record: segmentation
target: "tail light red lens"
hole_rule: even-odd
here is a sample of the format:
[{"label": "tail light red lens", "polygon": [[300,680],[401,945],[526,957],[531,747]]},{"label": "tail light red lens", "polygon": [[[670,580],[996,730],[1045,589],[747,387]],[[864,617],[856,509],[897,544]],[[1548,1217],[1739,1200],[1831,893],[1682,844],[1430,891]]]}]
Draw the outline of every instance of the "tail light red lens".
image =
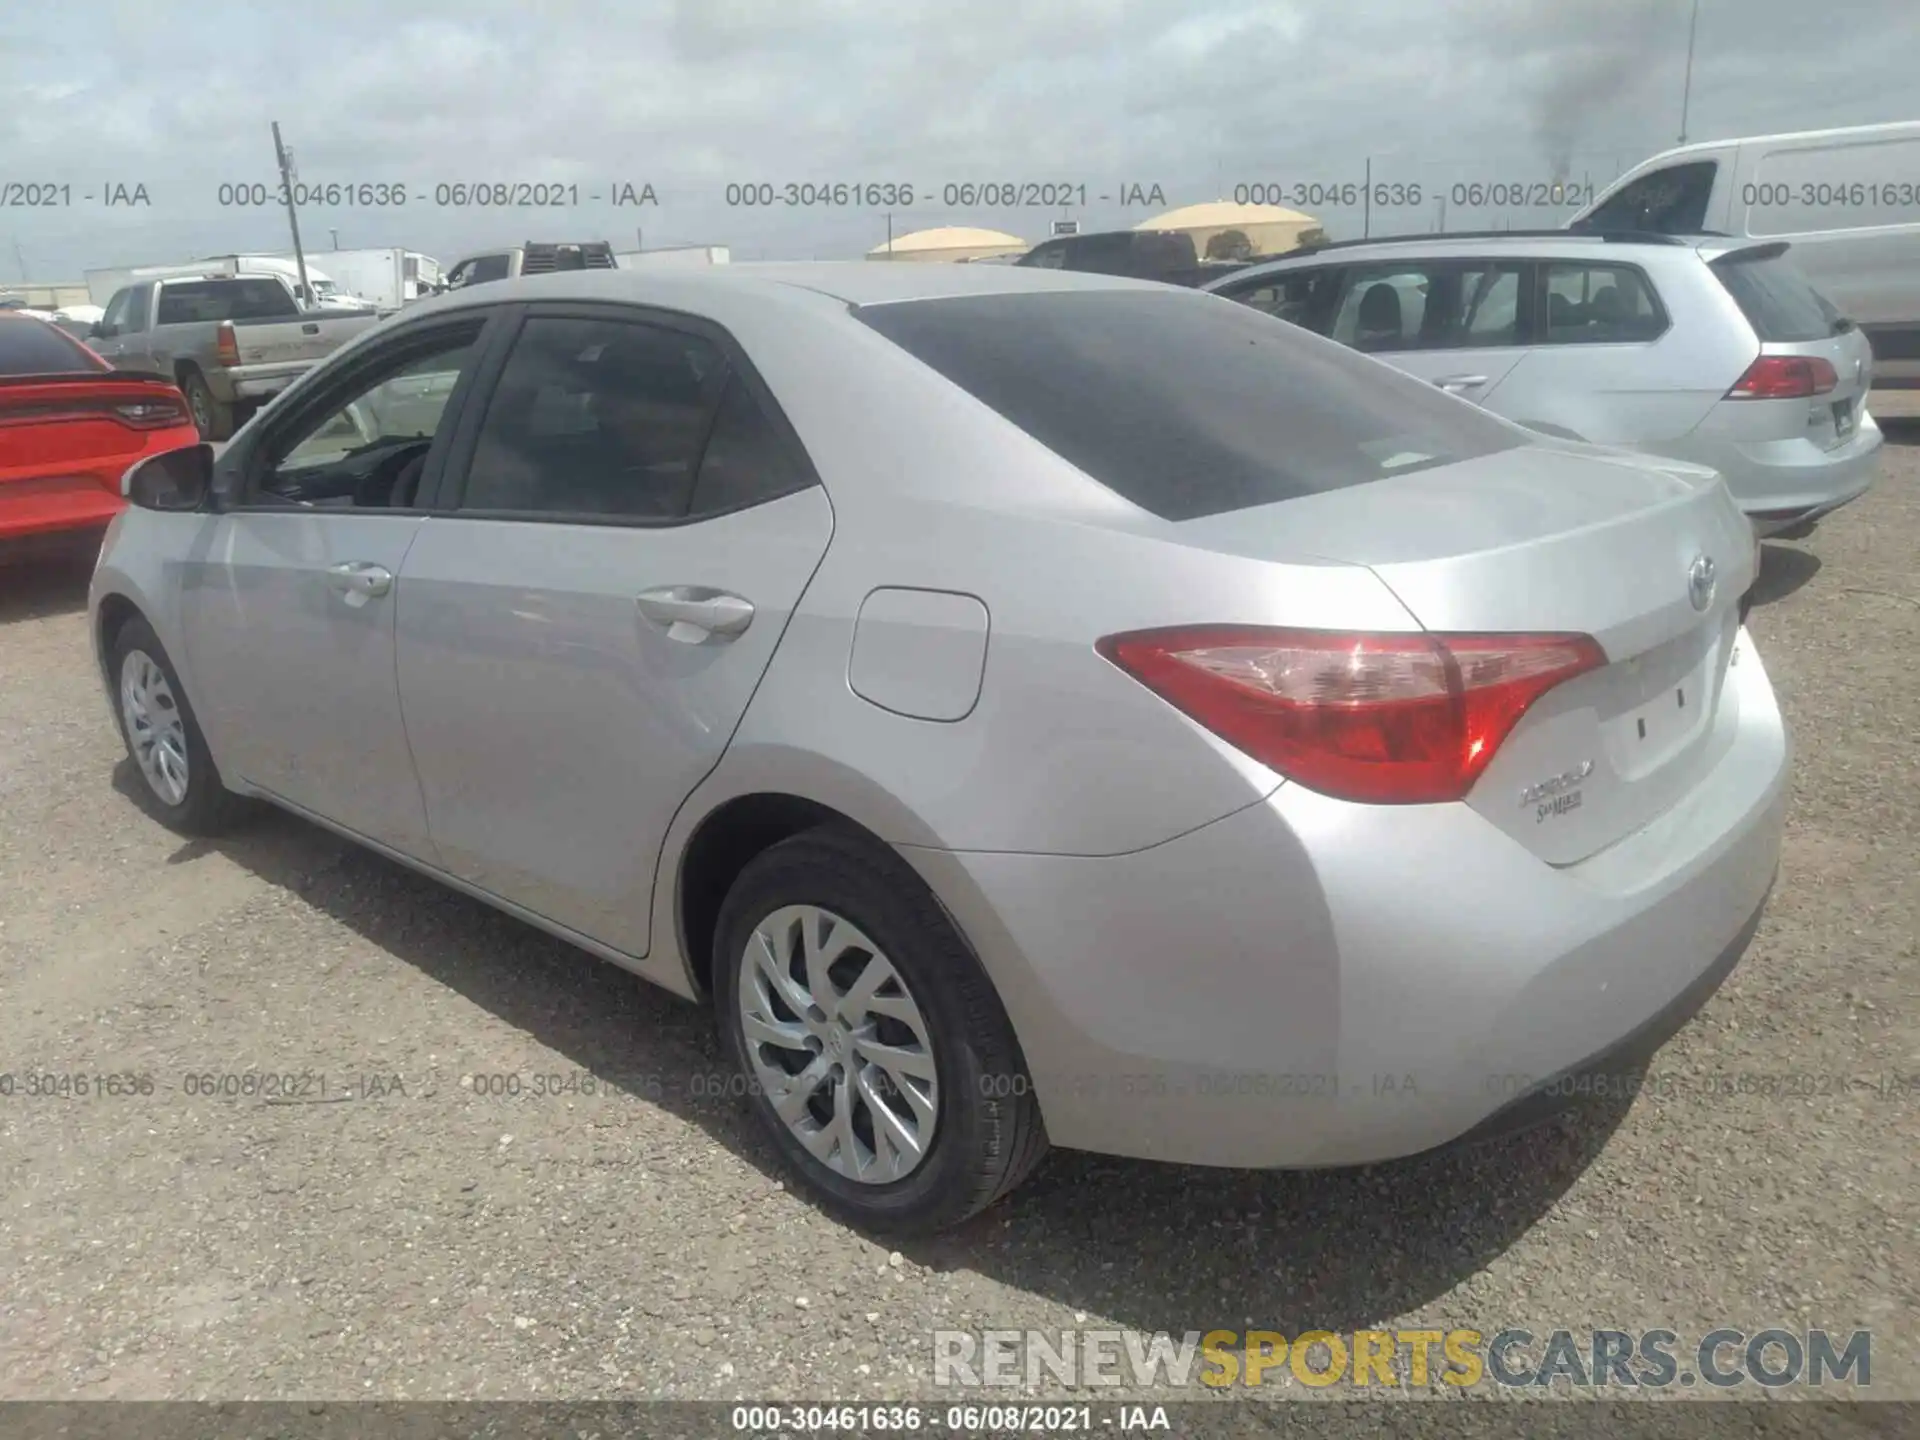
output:
[{"label": "tail light red lens", "polygon": [[1337,798],[1383,804],[1439,803],[1464,799],[1526,709],[1551,688],[1608,663],[1600,646],[1589,636],[1566,634],[1363,634],[1256,627],[1199,626],[1130,633],[1100,640],[1098,652],[1219,738],[1293,781]]},{"label": "tail light red lens", "polygon": [[1838,376],[1834,366],[1822,357],[1763,355],[1756,359],[1730,391],[1728,398],[1780,399],[1810,397],[1831,392],[1838,385]]},{"label": "tail light red lens", "polygon": [[216,331],[216,358],[222,366],[236,366],[242,363],[235,330],[230,321],[220,321]]},{"label": "tail light red lens", "polygon": [[168,400],[123,401],[112,406],[112,412],[122,423],[135,430],[150,430],[170,428],[187,423],[189,416],[184,404]]}]

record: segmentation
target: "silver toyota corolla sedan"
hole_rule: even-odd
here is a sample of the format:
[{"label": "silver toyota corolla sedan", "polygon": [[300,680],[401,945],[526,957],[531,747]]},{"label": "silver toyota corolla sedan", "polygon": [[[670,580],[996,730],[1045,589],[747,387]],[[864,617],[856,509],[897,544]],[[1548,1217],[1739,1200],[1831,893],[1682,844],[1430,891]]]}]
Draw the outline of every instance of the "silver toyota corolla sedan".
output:
[{"label": "silver toyota corolla sedan", "polygon": [[190,834],[228,823],[243,796],[268,800],[514,914],[690,999],[710,1002],[774,1146],[823,1204],[864,1226],[924,1230],[956,1223],[1014,1187],[1051,1145],[1223,1167],[1367,1164],[1512,1129],[1593,1088],[1620,1087],[1726,976],[1755,929],[1778,858],[1790,741],[1741,611],[1758,559],[1748,522],[1712,472],[1545,439],[1292,325],[1215,297],[1125,280],[1011,268],[853,264],[687,273],[575,272],[502,283],[409,307],[301,379],[220,453],[189,448],[136,467],[92,584],[91,619],[102,676],[153,814]]}]

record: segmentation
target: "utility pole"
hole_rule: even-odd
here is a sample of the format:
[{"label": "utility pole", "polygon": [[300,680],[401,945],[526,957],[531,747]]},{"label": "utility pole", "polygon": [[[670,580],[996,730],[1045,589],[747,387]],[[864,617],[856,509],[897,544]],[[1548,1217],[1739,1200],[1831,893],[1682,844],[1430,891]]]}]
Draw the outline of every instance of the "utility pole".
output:
[{"label": "utility pole", "polygon": [[294,176],[290,156],[283,144],[278,120],[271,123],[279,172],[286,197],[288,217],[294,248],[303,308],[312,308],[313,297],[309,282],[298,226]]},{"label": "utility pole", "polygon": [[337,252],[339,250],[338,233],[337,228],[330,228],[330,249]]},{"label": "utility pole", "polygon": [[890,259],[893,251],[893,217],[892,212],[886,212],[887,230],[887,252]]},{"label": "utility pole", "polygon": [[1371,156],[1366,157],[1365,178],[1365,185],[1363,217],[1363,238],[1370,236],[1371,192]]},{"label": "utility pole", "polygon": [[1683,85],[1683,100],[1679,142],[1684,145],[1687,141],[1687,130],[1690,102],[1691,72],[1693,63],[1699,6],[1699,0],[1693,0],[1691,11],[1685,73]]},{"label": "utility pole", "polygon": [[12,242],[13,248],[20,274],[23,283],[29,282],[30,278],[26,261],[16,236]]}]

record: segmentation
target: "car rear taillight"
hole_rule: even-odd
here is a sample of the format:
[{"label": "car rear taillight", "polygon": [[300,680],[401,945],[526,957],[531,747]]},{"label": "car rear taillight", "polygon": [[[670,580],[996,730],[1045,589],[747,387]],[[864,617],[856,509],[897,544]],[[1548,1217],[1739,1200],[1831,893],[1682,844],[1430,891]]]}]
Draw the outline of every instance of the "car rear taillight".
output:
[{"label": "car rear taillight", "polygon": [[111,407],[116,418],[131,428],[138,430],[163,429],[188,423],[189,415],[182,403],[166,400],[120,401]]},{"label": "car rear taillight", "polygon": [[1113,635],[1097,643],[1099,653],[1214,734],[1289,779],[1336,798],[1384,804],[1436,803],[1464,799],[1521,716],[1545,691],[1608,662],[1600,646],[1589,636],[1568,634],[1368,634],[1235,626],[1195,626]]},{"label": "car rear taillight", "polygon": [[220,321],[216,331],[216,356],[218,363],[224,366],[236,366],[242,363],[236,334],[231,321]]},{"label": "car rear taillight", "polygon": [[1748,369],[1728,393],[1728,398],[1784,399],[1809,397],[1830,392],[1838,385],[1838,376],[1834,366],[1822,357],[1761,355]]}]

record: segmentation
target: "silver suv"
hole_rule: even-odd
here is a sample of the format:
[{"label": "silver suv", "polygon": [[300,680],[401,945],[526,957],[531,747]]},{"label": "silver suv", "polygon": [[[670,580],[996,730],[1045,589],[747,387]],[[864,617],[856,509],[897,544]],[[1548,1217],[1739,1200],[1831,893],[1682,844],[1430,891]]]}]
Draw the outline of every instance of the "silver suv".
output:
[{"label": "silver suv", "polygon": [[1635,235],[1578,235],[1552,231],[1418,236],[1327,245],[1243,269],[1205,288],[1349,345],[1537,431],[1705,464],[1719,471],[1761,535],[1804,527],[1863,493],[1871,482],[1882,437],[1865,404],[1872,381],[1872,353],[1863,332],[1816,292],[1786,257],[1786,243]]}]

